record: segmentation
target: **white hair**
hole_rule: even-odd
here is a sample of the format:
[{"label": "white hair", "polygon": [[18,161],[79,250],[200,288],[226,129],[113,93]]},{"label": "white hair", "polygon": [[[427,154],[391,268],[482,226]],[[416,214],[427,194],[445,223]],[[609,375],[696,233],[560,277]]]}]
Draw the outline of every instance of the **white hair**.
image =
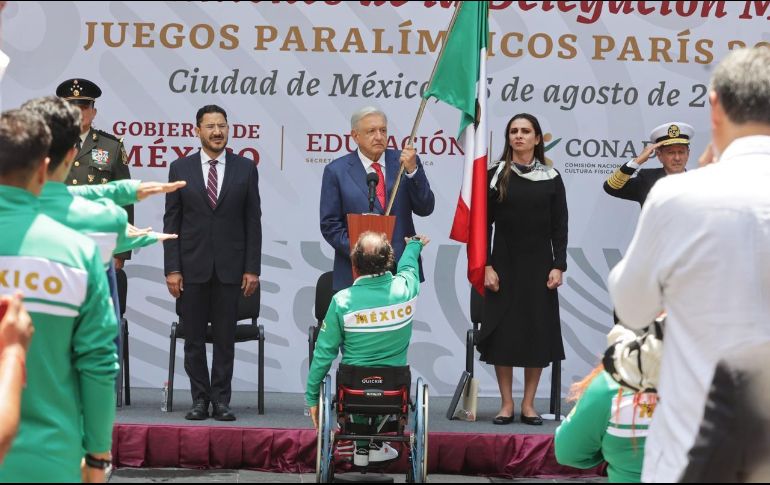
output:
[{"label": "white hair", "polygon": [[381,116],[384,120],[387,125],[387,117],[384,112],[377,108],[372,106],[367,106],[360,109],[353,113],[351,117],[351,129],[354,130],[361,119],[367,116],[372,115],[376,115]]}]

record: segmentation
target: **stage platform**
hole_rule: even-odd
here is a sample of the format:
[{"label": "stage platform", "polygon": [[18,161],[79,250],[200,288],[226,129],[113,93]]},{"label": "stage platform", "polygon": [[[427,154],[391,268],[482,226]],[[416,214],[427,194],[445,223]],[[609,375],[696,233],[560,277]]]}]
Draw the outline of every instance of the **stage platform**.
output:
[{"label": "stage platform", "polygon": [[[304,415],[304,400],[301,394],[265,393],[265,415],[257,415],[257,392],[235,392],[230,405],[238,419],[233,422],[221,422],[210,419],[203,421],[188,421],[183,418],[192,403],[188,391],[179,389],[174,393],[174,412],[161,412],[161,389],[131,389],[131,404],[117,410],[113,449],[114,461],[117,467],[162,467],[244,469],[290,473],[309,473],[314,471],[316,439],[309,417]],[[491,423],[499,405],[499,398],[479,398],[479,420],[475,422],[450,421],[445,418],[449,397],[430,397],[429,427],[429,473],[496,476],[508,478],[521,477],[554,477],[571,478],[596,476],[600,473],[597,469],[585,471],[557,465],[553,453],[553,434],[559,423],[546,420],[543,426],[522,425],[518,420],[509,425],[499,426]],[[400,473],[406,471],[406,456],[386,468],[389,473]],[[541,414],[548,411],[548,399],[539,399],[536,403]],[[571,408],[565,403],[562,407],[564,414]]]}]

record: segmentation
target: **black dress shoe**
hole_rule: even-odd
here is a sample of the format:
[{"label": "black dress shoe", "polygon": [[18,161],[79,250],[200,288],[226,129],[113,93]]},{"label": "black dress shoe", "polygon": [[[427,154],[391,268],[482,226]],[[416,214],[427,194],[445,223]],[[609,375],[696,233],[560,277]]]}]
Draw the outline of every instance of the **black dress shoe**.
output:
[{"label": "black dress shoe", "polygon": [[493,424],[498,425],[506,425],[512,423],[514,420],[514,416],[498,416],[493,419]]},{"label": "black dress shoe", "polygon": [[204,420],[209,417],[208,410],[209,406],[209,402],[202,400],[198,400],[194,402],[193,406],[190,411],[186,414],[185,419],[190,420]]},{"label": "black dress shoe", "polygon": [[215,420],[222,421],[235,421],[236,417],[231,411],[227,404],[219,403],[214,402],[213,405],[213,412],[212,414]]},{"label": "black dress shoe", "polygon": [[520,417],[521,421],[523,424],[539,426],[543,424],[543,419],[539,416],[535,416],[531,417],[525,416],[522,414]]}]

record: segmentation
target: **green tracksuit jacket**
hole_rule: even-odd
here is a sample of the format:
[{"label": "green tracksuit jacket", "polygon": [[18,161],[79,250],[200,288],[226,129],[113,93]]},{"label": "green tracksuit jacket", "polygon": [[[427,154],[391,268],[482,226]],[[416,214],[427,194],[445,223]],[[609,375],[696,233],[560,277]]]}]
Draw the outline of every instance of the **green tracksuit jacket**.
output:
[{"label": "green tracksuit jacket", "polygon": [[11,449],[0,466],[0,481],[80,481],[80,462],[85,452],[97,453],[110,450],[115,410],[115,380],[118,364],[114,340],[117,334],[117,324],[101,259],[94,241],[39,213],[39,199],[26,190],[0,185],[0,293],[6,294],[19,290],[23,291],[25,304],[33,320],[35,331],[27,356],[27,383],[22,395],[21,424]]},{"label": "green tracksuit jacket", "polygon": [[559,464],[585,469],[594,467],[606,460],[608,464],[608,478],[610,483],[623,482],[627,483],[640,482],[645,443],[655,406],[656,401],[654,393],[645,393],[635,394],[627,389],[619,393],[620,387],[607,372],[602,372],[593,379],[567,418],[556,431],[554,441],[554,451]]},{"label": "green tracksuit jacket", "polygon": [[[157,237],[153,235],[146,235],[133,238],[127,236],[128,217],[124,209],[108,198],[97,198],[88,201],[85,197],[72,195],[72,191],[63,183],[50,181],[45,184],[40,197],[41,212],[49,216],[55,220],[92,238],[97,244],[104,264],[109,264],[114,253],[120,253],[157,242]],[[114,196],[118,198],[127,199],[128,195],[110,191],[106,189],[102,192],[94,190],[83,192],[83,196],[96,197],[101,195]],[[136,191],[134,188],[134,199]]]},{"label": "green tracksuit jacket", "polygon": [[123,180],[115,180],[105,184],[89,185],[67,186],[67,188],[72,195],[80,196],[90,200],[95,200],[105,198],[113,201],[116,205],[121,206],[132,205],[138,202],[137,193],[141,180],[125,179]]},{"label": "green tracksuit jacket", "polygon": [[407,366],[407,352],[412,333],[412,324],[416,300],[419,293],[419,273],[418,258],[423,244],[418,241],[409,241],[398,264],[396,276],[389,272],[375,276],[366,276],[358,278],[351,287],[340,291],[334,295],[319,333],[308,378],[305,396],[306,404],[312,407],[318,404],[320,384],[338,353],[339,347],[343,346],[343,364],[362,366]]}]

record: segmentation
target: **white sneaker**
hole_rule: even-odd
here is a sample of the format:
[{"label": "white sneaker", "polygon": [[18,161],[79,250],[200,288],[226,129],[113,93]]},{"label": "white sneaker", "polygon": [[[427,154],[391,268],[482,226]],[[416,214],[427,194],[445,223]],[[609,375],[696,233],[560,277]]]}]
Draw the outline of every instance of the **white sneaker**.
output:
[{"label": "white sneaker", "polygon": [[372,442],[369,447],[369,461],[374,462],[382,462],[396,459],[399,455],[397,450],[390,446],[388,442],[382,442],[378,443]]},{"label": "white sneaker", "polygon": [[356,447],[356,450],[353,459],[354,466],[365,467],[369,465],[369,450],[365,447],[360,448]]}]

